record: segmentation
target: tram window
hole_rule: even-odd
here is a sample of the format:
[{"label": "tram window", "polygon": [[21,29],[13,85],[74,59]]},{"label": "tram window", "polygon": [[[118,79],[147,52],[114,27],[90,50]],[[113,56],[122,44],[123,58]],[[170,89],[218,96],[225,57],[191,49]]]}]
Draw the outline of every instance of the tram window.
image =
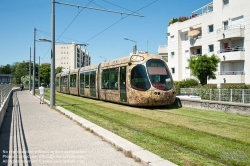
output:
[{"label": "tram window", "polygon": [[153,86],[154,87],[161,90],[168,90],[172,88],[173,87],[173,83],[170,77],[169,71],[168,70],[165,64],[166,63],[162,61],[157,59],[153,59],[155,60],[149,60],[147,63],[147,67],[150,80]]},{"label": "tram window", "polygon": [[150,88],[150,84],[146,73],[145,67],[142,65],[138,65],[134,67],[131,72],[131,84],[132,88],[139,90],[144,91],[148,90]]},{"label": "tram window", "polygon": [[84,95],[84,73],[80,73],[80,83],[79,81],[80,87],[80,95]]},{"label": "tram window", "polygon": [[67,84],[68,80],[67,82],[68,76],[62,76],[61,79],[61,86],[67,86]]},{"label": "tram window", "polygon": [[71,76],[70,74],[70,87],[76,87],[76,74],[72,74]]},{"label": "tram window", "polygon": [[103,70],[102,75],[102,89],[109,89],[109,69],[105,69],[107,70]]},{"label": "tram window", "polygon": [[89,72],[86,72],[85,75],[85,82],[84,85],[85,83],[85,88],[89,88]]},{"label": "tram window", "polygon": [[112,68],[114,69],[110,69],[110,80],[109,78],[110,85],[110,89],[116,89],[117,91],[118,87],[118,68]]},{"label": "tram window", "polygon": [[55,84],[56,82],[56,87],[59,87],[59,77],[56,77]]},{"label": "tram window", "polygon": [[118,68],[111,68],[113,69],[109,69],[103,70],[102,75],[102,89],[116,89],[117,91],[118,87]]}]

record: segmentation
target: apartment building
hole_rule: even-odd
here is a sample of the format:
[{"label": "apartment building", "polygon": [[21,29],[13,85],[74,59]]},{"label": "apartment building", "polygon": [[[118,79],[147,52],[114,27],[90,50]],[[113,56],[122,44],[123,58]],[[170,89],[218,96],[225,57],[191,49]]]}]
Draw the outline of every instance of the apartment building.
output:
[{"label": "apartment building", "polygon": [[187,18],[187,20],[180,22],[176,22],[168,26],[167,35],[168,45],[163,46],[159,46],[158,50],[159,54],[165,58],[172,73],[174,80],[179,81],[188,78],[193,78],[192,74],[188,66],[188,60],[193,56],[197,57],[206,54],[210,56],[213,54],[217,55],[221,61],[218,66],[218,70],[216,73],[216,80],[208,80],[208,84],[215,84],[219,87],[224,84],[250,84],[250,58],[250,0],[213,0],[212,2],[192,12]]},{"label": "apartment building", "polygon": [[87,52],[85,48],[81,48],[83,44],[77,44],[73,42],[70,44],[56,44],[55,47],[55,67],[63,67],[63,71],[65,71],[80,68],[85,66],[89,66],[91,63],[91,59],[88,52]]}]

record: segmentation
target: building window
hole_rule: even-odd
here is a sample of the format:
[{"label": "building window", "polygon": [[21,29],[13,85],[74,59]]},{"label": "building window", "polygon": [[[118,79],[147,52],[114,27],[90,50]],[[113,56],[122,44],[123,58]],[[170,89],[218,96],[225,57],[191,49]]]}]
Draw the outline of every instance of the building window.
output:
[{"label": "building window", "polygon": [[225,6],[229,4],[229,0],[223,0],[223,6]]},{"label": "building window", "polygon": [[174,52],[171,52],[171,57],[173,60],[174,56]]},{"label": "building window", "polygon": [[172,72],[173,75],[175,72],[175,68],[171,68]]},{"label": "building window", "polygon": [[173,42],[174,40],[174,35],[170,37],[170,42]]},{"label": "building window", "polygon": [[213,32],[214,30],[214,26],[213,25],[209,25],[208,28],[209,33]]},{"label": "building window", "polygon": [[208,46],[209,48],[209,52],[214,52],[214,45],[210,45]]},{"label": "building window", "polygon": [[226,30],[228,29],[228,21],[224,21],[223,24],[223,29]]},{"label": "building window", "polygon": [[189,50],[185,50],[185,54],[186,58],[190,58]]},{"label": "building window", "polygon": [[184,34],[184,40],[187,41],[188,39],[188,33]]}]

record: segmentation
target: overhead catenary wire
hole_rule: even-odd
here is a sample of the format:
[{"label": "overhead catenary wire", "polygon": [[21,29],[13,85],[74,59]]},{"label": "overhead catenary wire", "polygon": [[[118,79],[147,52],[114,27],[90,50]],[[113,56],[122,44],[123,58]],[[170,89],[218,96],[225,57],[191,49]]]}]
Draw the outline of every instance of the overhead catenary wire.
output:
[{"label": "overhead catenary wire", "polygon": [[[103,30],[92,37],[85,41],[86,42],[87,42],[93,39],[101,34],[107,30],[121,21],[126,18],[130,16],[131,15],[127,15],[127,16],[121,18],[117,21]],[[151,5],[157,1],[159,0],[156,0],[152,2],[139,9],[132,13],[135,13]]]},{"label": "overhead catenary wire", "polygon": [[[216,33],[217,35],[216,30],[212,33],[211,34],[211,35],[206,37],[205,40],[203,37],[202,42],[203,42],[202,45],[207,44],[211,44],[209,43],[213,44],[211,42],[207,42],[211,40],[211,39],[215,39],[215,41],[217,37],[216,35]],[[100,34],[107,30],[111,27],[113,26],[124,18],[122,18],[119,20],[115,23],[114,23],[107,28],[95,35],[91,38],[86,41],[89,41],[96,37]],[[178,43],[175,42],[170,44],[172,45],[171,48],[174,48],[173,46],[175,45],[175,49],[176,48],[178,47]],[[219,28],[221,28],[221,25],[218,25],[214,27],[214,29]],[[248,15],[244,15],[244,18],[247,18],[250,16]],[[244,19],[244,23],[245,22],[250,19]],[[246,30],[245,33],[246,31],[245,35],[249,33]],[[249,24],[245,24],[246,27]],[[59,37],[62,38],[66,38],[64,37]],[[249,40],[245,40],[243,41],[247,41]],[[185,45],[185,47],[187,43],[188,44],[187,42]],[[104,0],[103,0],[104,2],[106,1]],[[67,39],[69,39],[68,37]]]},{"label": "overhead catenary wire", "polygon": [[[89,39],[86,41],[82,43],[86,43],[94,38],[98,36],[102,33],[104,32],[116,24],[129,16],[131,16],[130,14],[126,16],[121,18],[121,19],[117,21],[111,25],[100,32]],[[66,28],[59,36],[56,40],[57,41],[65,32],[69,27],[75,20],[79,15],[84,8],[76,15],[76,16],[70,23]],[[156,0],[152,2],[141,8],[134,12],[132,12],[132,16],[135,12],[136,13],[141,10],[151,5],[157,1],[159,0]],[[47,54],[48,54],[49,50],[48,50],[46,54],[44,55],[42,59],[44,59]],[[94,0],[92,0],[86,5],[88,5]],[[114,3],[113,5],[115,5]],[[126,10],[128,10],[127,8]]]},{"label": "overhead catenary wire", "polygon": [[[62,36],[71,25],[79,15],[83,10],[85,8],[82,8],[78,13],[69,24],[61,34],[62,35],[58,35],[60,36],[55,40],[57,41],[60,37],[61,36]],[[85,6],[87,6],[94,0],[92,0]]]}]

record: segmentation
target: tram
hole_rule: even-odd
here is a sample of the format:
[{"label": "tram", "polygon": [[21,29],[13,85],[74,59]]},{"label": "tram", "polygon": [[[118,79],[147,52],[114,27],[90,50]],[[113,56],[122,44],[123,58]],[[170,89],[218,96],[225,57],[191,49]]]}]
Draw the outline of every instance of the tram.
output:
[{"label": "tram", "polygon": [[92,65],[60,73],[56,75],[56,91],[62,93],[107,101],[135,106],[153,106],[170,105],[174,103],[176,99],[176,92],[173,81],[172,76],[166,63],[160,55],[142,53],[144,54],[135,54],[125,57],[113,60],[94,65]]}]

